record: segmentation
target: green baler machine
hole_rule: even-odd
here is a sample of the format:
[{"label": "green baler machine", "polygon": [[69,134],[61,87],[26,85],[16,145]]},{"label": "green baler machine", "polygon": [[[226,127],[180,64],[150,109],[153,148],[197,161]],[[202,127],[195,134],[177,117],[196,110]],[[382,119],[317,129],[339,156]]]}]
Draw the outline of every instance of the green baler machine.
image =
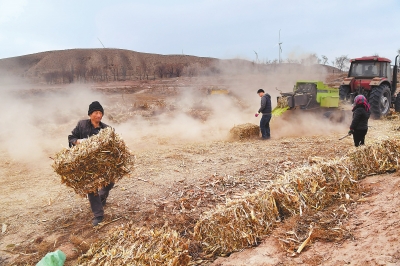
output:
[{"label": "green baler machine", "polygon": [[297,81],[292,92],[285,93],[281,93],[281,96],[277,98],[278,105],[272,110],[272,115],[279,116],[287,110],[298,108],[304,110],[315,110],[324,109],[339,108],[339,90],[328,86],[321,81],[310,81],[300,80],[302,81]]}]

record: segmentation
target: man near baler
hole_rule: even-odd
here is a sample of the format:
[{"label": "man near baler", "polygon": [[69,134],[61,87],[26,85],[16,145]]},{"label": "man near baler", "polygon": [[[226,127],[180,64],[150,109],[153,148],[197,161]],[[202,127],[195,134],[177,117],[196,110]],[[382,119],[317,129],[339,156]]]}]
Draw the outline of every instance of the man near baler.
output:
[{"label": "man near baler", "polygon": [[[68,136],[69,145],[70,147],[78,145],[84,141],[89,137],[98,134],[100,130],[105,128],[110,127],[101,121],[104,114],[104,109],[98,101],[93,101],[89,106],[88,114],[89,118],[84,120],[79,121],[76,127],[72,130],[71,135]],[[103,206],[105,206],[106,202],[109,192],[113,187],[115,183],[111,183],[105,187],[101,188],[97,193],[89,193],[88,197],[90,204],[94,217],[92,224],[96,226],[103,221],[104,213]]]},{"label": "man near baler", "polygon": [[270,128],[269,124],[271,119],[271,109],[272,111],[271,104],[271,96],[267,93],[265,93],[263,89],[258,89],[257,93],[261,99],[261,105],[258,111],[255,115],[257,118],[260,113],[262,113],[262,117],[260,121],[260,129],[262,137],[261,139],[264,140],[270,139]]}]

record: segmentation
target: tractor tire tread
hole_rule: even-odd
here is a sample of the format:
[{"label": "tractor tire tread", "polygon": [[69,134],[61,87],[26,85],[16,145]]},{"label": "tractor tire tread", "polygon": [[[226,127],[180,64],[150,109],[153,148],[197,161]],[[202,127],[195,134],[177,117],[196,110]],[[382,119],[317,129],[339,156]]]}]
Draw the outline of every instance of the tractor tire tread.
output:
[{"label": "tractor tire tread", "polygon": [[389,90],[389,94],[390,92],[390,88],[387,86],[385,85],[381,86],[383,85],[379,86],[378,86],[372,89],[369,98],[369,103],[371,107],[371,113],[373,118],[376,119],[380,119],[381,117],[386,115],[388,113],[382,114],[380,106],[381,100],[381,98],[384,92],[384,90]]},{"label": "tractor tire tread", "polygon": [[395,112],[400,112],[400,93],[398,93],[395,100]]}]

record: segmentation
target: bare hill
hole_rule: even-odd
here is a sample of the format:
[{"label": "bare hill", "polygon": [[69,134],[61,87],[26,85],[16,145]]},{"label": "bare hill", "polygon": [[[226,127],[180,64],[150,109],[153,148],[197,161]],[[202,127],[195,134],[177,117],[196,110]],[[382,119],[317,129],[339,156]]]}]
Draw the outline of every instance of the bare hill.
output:
[{"label": "bare hill", "polygon": [[234,74],[246,72],[272,72],[276,71],[288,74],[306,69],[313,72],[336,73],[341,72],[336,68],[320,64],[308,66],[296,63],[283,63],[257,64],[248,60],[240,59],[230,59],[222,60],[214,58],[185,55],[166,55],[143,53],[128,50],[103,48],[105,49],[75,49],[44,52],[10,58],[0,59],[0,75],[21,77],[35,83],[62,84],[76,82],[99,82],[150,79],[186,76],[193,76],[224,73]]},{"label": "bare hill", "polygon": [[50,51],[10,58],[0,59],[0,72],[7,75],[10,74],[31,79],[32,81],[39,82],[44,81],[48,83],[70,83],[77,80],[106,81],[113,80],[140,79],[156,76],[161,78],[171,76],[180,76],[184,70],[187,75],[195,75],[197,70],[211,66],[218,59],[204,57],[200,57],[185,55],[166,55],[143,53],[128,50],[116,49],[70,49],[72,50]]}]

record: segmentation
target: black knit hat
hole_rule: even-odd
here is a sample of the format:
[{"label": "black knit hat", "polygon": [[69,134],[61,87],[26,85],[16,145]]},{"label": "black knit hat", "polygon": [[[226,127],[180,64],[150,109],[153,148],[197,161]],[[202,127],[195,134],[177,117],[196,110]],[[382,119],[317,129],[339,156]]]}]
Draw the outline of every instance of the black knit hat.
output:
[{"label": "black knit hat", "polygon": [[98,101],[93,101],[95,102],[92,102],[89,106],[88,114],[89,116],[95,111],[101,111],[104,116],[104,110],[102,106]]}]

